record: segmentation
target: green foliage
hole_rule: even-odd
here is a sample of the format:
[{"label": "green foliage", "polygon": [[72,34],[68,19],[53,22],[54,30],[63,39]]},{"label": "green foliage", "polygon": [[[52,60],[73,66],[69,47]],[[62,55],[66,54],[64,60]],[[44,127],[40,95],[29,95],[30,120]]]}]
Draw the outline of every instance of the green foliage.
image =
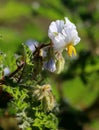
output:
[{"label": "green foliage", "polygon": [[58,125],[57,119],[54,114],[50,113],[47,115],[44,113],[43,113],[36,111],[35,116],[36,117],[33,124],[33,129],[37,129],[38,127],[38,130],[47,130],[45,129],[56,130],[57,129],[57,125]]},{"label": "green foliage", "polygon": [[5,55],[1,52],[0,53],[0,79],[2,76],[3,68],[3,64],[5,57],[4,59]]},{"label": "green foliage", "polygon": [[[38,85],[39,78],[34,80],[33,78],[33,74],[34,76],[36,72],[34,70],[35,62],[33,62],[33,55],[26,45],[24,44],[23,43],[24,51],[25,52],[23,58],[20,58],[20,55],[17,59],[18,65],[22,67],[17,68],[12,74],[14,75],[9,75],[5,77],[0,81],[4,81],[4,84],[6,85],[2,85],[3,91],[4,91],[10,94],[13,99],[7,104],[7,112],[8,112],[10,116],[15,116],[15,118],[18,123],[19,128],[22,128],[22,130],[27,130],[33,128],[33,129],[36,128],[40,130],[46,129],[46,128],[50,130],[50,129],[55,130],[57,129],[57,118],[51,111],[53,107],[53,105],[51,109],[46,109],[49,108],[50,102],[48,101],[51,97],[52,103],[52,92],[49,92],[51,90],[48,90],[48,92],[45,91],[47,90],[44,90],[44,98],[42,99],[46,98],[49,99],[44,101],[44,105],[42,105],[42,101],[40,101],[34,96],[35,92],[34,91],[34,86],[35,88],[35,90],[40,91],[38,90],[42,88],[41,87],[40,85],[39,88],[35,87],[37,83]],[[5,110],[4,109],[0,109],[0,116],[3,116],[5,112]],[[3,62],[3,55],[1,55],[1,62]],[[47,104],[47,105],[45,108],[42,106],[46,105]],[[48,93],[46,96],[45,98],[45,94],[45,93]],[[37,73],[37,76],[41,74]],[[19,68],[23,67],[22,70]],[[22,65],[24,61],[24,65],[22,66]],[[1,69],[1,73],[2,75],[2,71]],[[42,92],[41,94],[43,94]],[[50,95],[48,94],[50,93]],[[46,85],[45,86],[46,88]],[[53,103],[54,105],[54,102]],[[49,104],[48,103],[49,102]]]},{"label": "green foliage", "polygon": [[10,1],[8,2],[3,6],[0,7],[1,8],[0,11],[1,9],[0,14],[0,19],[3,20],[12,20],[13,18],[13,21],[16,17],[17,18],[21,16],[28,15],[30,14],[30,9],[27,5],[26,7],[26,4],[20,3],[14,1]]},{"label": "green foliage", "polygon": [[[54,95],[55,95],[58,102],[60,100],[61,96],[67,99],[70,105],[78,109],[84,110],[91,107],[93,105],[99,94],[99,86],[98,88],[99,81],[98,79],[99,75],[98,70],[99,72],[99,36],[98,32],[99,24],[99,11],[98,4],[99,4],[98,0],[85,0],[81,1],[77,0],[59,0],[55,1],[49,0],[44,0],[32,1],[27,1],[19,0],[21,1],[13,0],[5,1],[1,0],[0,3],[0,50],[5,53],[0,53],[0,79],[2,78],[3,70],[6,66],[10,68],[11,73],[17,69],[16,59],[15,58],[14,53],[18,52],[20,54],[24,53],[23,52],[23,48],[20,44],[24,42],[29,38],[36,39],[43,42],[48,41],[47,34],[48,26],[50,21],[57,19],[63,19],[64,16],[68,17],[77,25],[77,29],[80,33],[81,41],[77,48],[79,53],[77,59],[68,59],[68,57],[65,57],[66,64],[63,73],[59,77],[55,75],[49,74],[44,72],[43,75],[44,78],[48,76],[48,82],[52,83]],[[34,100],[32,102],[32,96],[30,96],[30,92],[32,92],[32,88],[37,85],[39,81],[42,85],[42,75],[38,75],[38,71],[42,68],[36,68],[37,63],[40,63],[40,59],[36,61],[36,65],[32,62],[31,62],[33,58],[31,53],[25,45],[23,45],[26,52],[25,52],[24,56],[20,57],[20,55],[18,55],[17,63],[20,65],[20,60],[24,60],[26,57],[26,63],[24,69],[20,69],[16,75],[12,78],[5,78],[6,83],[3,87],[3,89],[13,95],[13,100],[8,103],[7,111],[12,115],[16,115],[17,111],[20,114],[19,118],[24,115],[21,120],[27,121],[24,125],[26,130],[30,130],[31,129],[27,122],[29,122],[33,128],[34,127],[31,119],[35,120],[35,125],[36,123],[35,130],[39,125],[38,129],[46,127],[46,123],[42,124],[41,120],[45,122],[45,117],[49,123],[54,128],[58,125],[54,125],[52,119],[52,115],[46,116],[49,114],[41,112],[40,116],[35,117],[36,112],[39,113],[38,110],[34,110],[35,106],[37,109],[40,104],[38,101],[37,105]],[[91,129],[98,129],[98,120],[93,120],[91,124]],[[82,50],[85,50],[86,54],[89,50],[92,56],[88,55],[88,59],[84,52],[80,55]],[[6,109],[0,109],[0,117],[4,115]],[[18,79],[20,80],[20,75],[22,79],[20,84],[17,84]],[[61,93],[58,84],[62,89],[63,95],[59,93]],[[39,80],[37,81],[35,80],[35,76]],[[34,76],[34,69],[36,72]],[[50,130],[52,128],[48,125]],[[17,100],[20,99],[20,101]]]}]

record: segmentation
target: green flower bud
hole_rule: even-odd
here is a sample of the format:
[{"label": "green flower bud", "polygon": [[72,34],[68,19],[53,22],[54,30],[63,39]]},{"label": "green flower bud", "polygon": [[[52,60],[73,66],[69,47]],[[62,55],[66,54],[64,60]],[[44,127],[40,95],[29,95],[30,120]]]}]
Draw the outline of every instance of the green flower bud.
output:
[{"label": "green flower bud", "polygon": [[56,72],[57,74],[61,73],[63,71],[65,62],[64,58],[61,56],[60,58],[56,60],[56,69],[57,67]]}]

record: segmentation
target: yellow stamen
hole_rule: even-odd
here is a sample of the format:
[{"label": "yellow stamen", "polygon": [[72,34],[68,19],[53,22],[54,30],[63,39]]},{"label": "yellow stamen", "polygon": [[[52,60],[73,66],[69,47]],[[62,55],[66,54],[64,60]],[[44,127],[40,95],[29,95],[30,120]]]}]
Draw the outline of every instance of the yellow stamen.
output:
[{"label": "yellow stamen", "polygon": [[75,47],[71,44],[70,43],[67,47],[67,51],[69,56],[72,57],[73,55],[76,56],[77,52],[76,54],[76,50]]}]

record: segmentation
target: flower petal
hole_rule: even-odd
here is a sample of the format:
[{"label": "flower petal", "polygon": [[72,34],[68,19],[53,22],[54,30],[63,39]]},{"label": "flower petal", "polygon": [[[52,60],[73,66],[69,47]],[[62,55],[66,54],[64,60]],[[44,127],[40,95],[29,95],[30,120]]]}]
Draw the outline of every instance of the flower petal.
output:
[{"label": "flower petal", "polygon": [[78,31],[77,33],[76,27],[66,16],[65,19],[65,24],[63,20],[57,20],[51,23],[49,27],[48,34],[48,35],[51,40],[53,44],[53,47],[55,52],[59,51],[63,51],[63,49],[65,49],[67,45],[71,44],[72,43],[74,45],[78,44],[80,41],[80,37],[78,35]]},{"label": "flower petal", "polygon": [[63,50],[65,45],[65,38],[60,32],[55,38],[53,41],[54,44],[53,45],[55,51]]},{"label": "flower petal", "polygon": [[34,40],[28,40],[27,39],[26,44],[33,53],[35,51],[37,46],[38,46],[38,42]]},{"label": "flower petal", "polygon": [[46,62],[44,62],[44,68],[50,71],[51,72],[52,72],[56,71],[56,67],[55,62],[52,58]]},{"label": "flower petal", "polygon": [[65,26],[70,27],[76,29],[76,27],[66,16],[65,18],[65,22],[66,22],[64,26],[67,27]]},{"label": "flower petal", "polygon": [[56,35],[57,36],[58,33],[62,33],[61,32],[64,26],[64,21],[62,20],[56,20],[56,22],[52,22],[49,27],[48,34],[49,38],[53,39]]}]

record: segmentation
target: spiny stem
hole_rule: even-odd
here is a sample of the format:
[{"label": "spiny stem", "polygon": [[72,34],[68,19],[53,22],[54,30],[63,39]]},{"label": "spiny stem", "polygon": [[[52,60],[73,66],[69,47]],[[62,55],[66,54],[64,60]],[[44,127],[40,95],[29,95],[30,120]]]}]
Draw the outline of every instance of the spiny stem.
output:
[{"label": "spiny stem", "polygon": [[[14,72],[13,72],[6,77],[10,78],[14,76],[14,75],[22,69],[23,66],[24,68],[25,62],[24,62],[19,66],[18,67]],[[7,76],[3,76],[1,80],[0,78],[0,85],[5,84],[5,77]]]},{"label": "spiny stem", "polygon": [[50,47],[51,45],[51,43],[47,44],[42,44],[38,47],[36,49],[34,53],[32,54],[35,55],[38,51],[39,53],[40,49],[42,49],[46,47]]},{"label": "spiny stem", "polygon": [[[13,72],[7,76],[9,78],[13,77],[16,74],[25,66],[25,62],[22,63],[20,66],[17,67],[17,69]],[[45,47],[50,47],[51,46],[51,43],[48,44],[42,44],[38,48],[36,48],[36,51],[32,54],[35,55],[36,53],[39,53],[40,49],[45,48]],[[2,84],[7,84],[5,83],[5,78],[6,76],[3,76],[2,79],[0,79],[0,85],[2,85]],[[23,71],[22,71],[22,74],[21,74],[19,79],[18,82],[20,82],[21,78],[23,74]],[[23,70],[25,70],[23,69]]]}]

